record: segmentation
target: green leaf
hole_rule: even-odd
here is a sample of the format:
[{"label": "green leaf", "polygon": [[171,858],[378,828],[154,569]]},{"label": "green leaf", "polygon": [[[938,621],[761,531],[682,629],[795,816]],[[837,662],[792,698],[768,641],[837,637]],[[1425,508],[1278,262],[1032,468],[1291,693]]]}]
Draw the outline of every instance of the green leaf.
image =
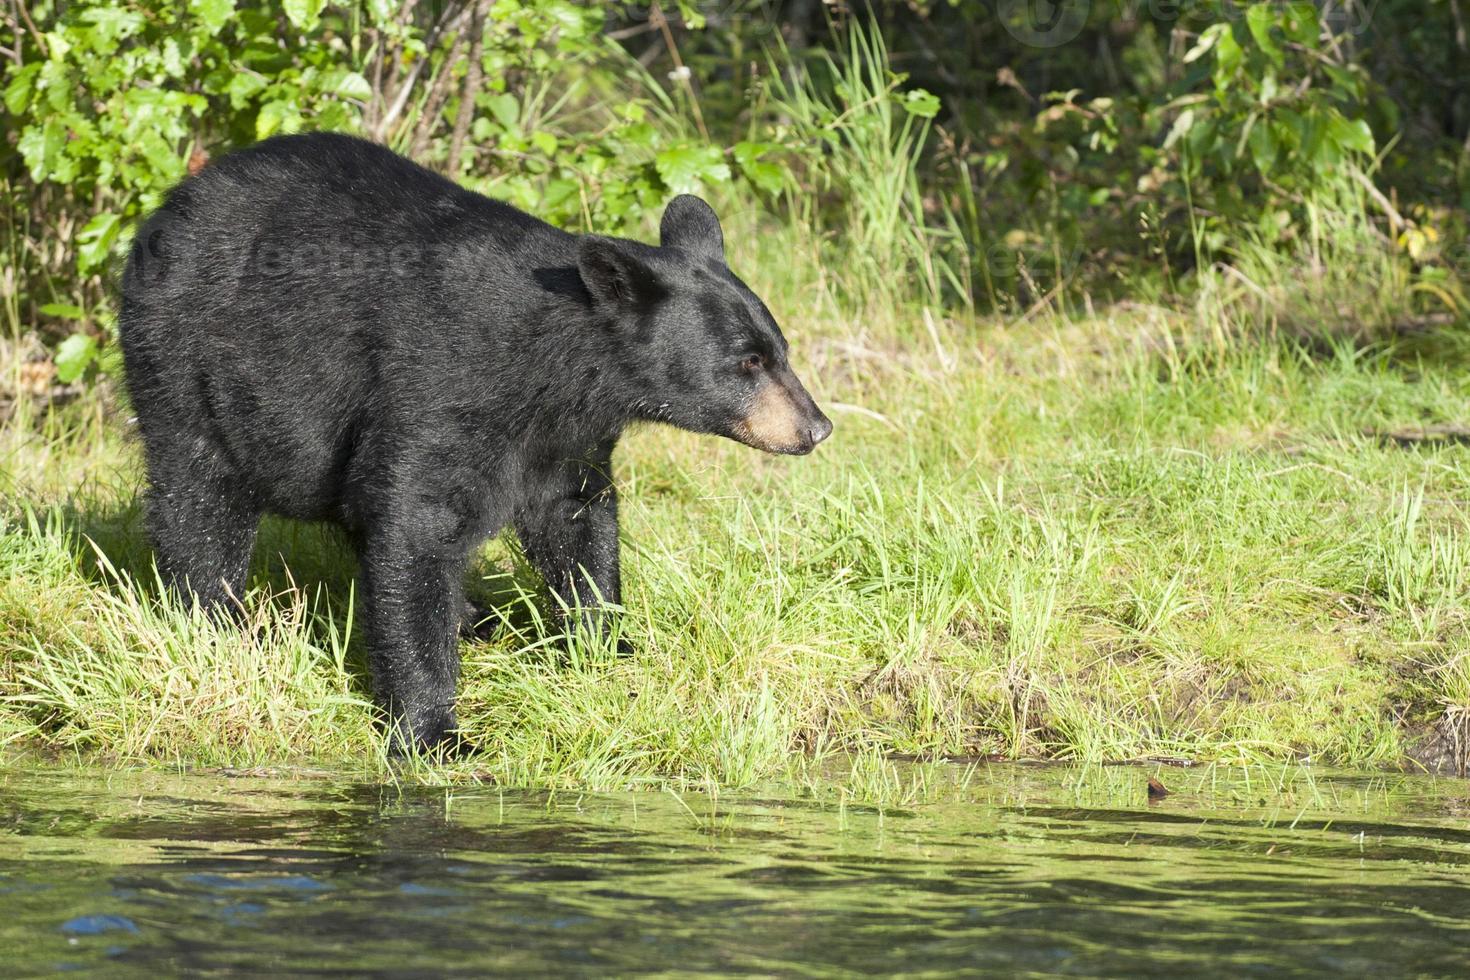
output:
[{"label": "green leaf", "polygon": [[1262,77],[1259,95],[1259,102],[1263,105],[1267,105],[1277,97],[1279,86],[1275,73],[1267,70]]},{"label": "green leaf", "polygon": [[53,176],[59,176],[63,170],[62,159],[66,137],[66,127],[58,118],[50,117],[40,126],[30,125],[22,133],[17,143],[17,147],[28,166],[32,180],[39,183]]},{"label": "green leaf", "polygon": [[1326,129],[1321,113],[1307,112],[1294,117],[1296,132],[1295,140],[1297,148],[1297,152],[1304,164],[1310,167],[1316,167]]},{"label": "green leaf", "polygon": [[1361,119],[1349,120],[1334,112],[1328,124],[1327,132],[1330,139],[1345,150],[1371,155],[1374,151],[1374,140],[1371,129],[1367,122]]},{"label": "green leaf", "polygon": [[677,0],[677,5],[681,19],[690,30],[702,30],[706,24],[705,16],[691,0]]},{"label": "green leaf", "polygon": [[1288,109],[1277,108],[1271,115],[1271,124],[1276,142],[1281,153],[1296,157],[1301,148],[1300,138],[1302,131],[1300,114]]},{"label": "green leaf", "polygon": [[189,6],[191,11],[197,16],[208,34],[212,36],[218,34],[234,13],[234,0],[190,0]]},{"label": "green leaf", "polygon": [[232,108],[238,110],[243,108],[249,103],[253,96],[266,87],[266,80],[259,74],[252,71],[239,71],[232,76],[225,90],[229,97]]},{"label": "green leaf", "polygon": [[315,116],[313,127],[319,129],[329,131],[342,131],[355,128],[358,121],[356,112],[345,103],[341,102],[330,102],[321,107]]},{"label": "green leaf", "polygon": [[170,37],[165,40],[162,49],[162,60],[165,72],[172,78],[180,78],[184,77],[187,67],[185,55],[177,39]]},{"label": "green leaf", "polygon": [[1380,91],[1372,101],[1372,111],[1376,117],[1382,120],[1382,128],[1387,131],[1397,131],[1400,127],[1400,110],[1398,106],[1388,94]]},{"label": "green leaf", "polygon": [[1249,132],[1248,143],[1252,159],[1258,171],[1264,176],[1269,176],[1275,163],[1278,146],[1272,127],[1265,119],[1258,119]]},{"label": "green leaf", "polygon": [[1187,64],[1196,61],[1216,45],[1222,33],[1229,30],[1229,25],[1225,23],[1217,23],[1209,27],[1202,32],[1197,43],[1183,56],[1183,62]]},{"label": "green leaf", "polygon": [[779,193],[787,184],[788,170],[778,163],[762,159],[767,154],[779,148],[774,143],[739,142],[732,149],[732,154],[743,176],[757,189],[773,194]]},{"label": "green leaf", "polygon": [[1275,4],[1258,3],[1250,6],[1247,11],[1246,21],[1250,32],[1257,45],[1273,64],[1279,68],[1284,64],[1284,55],[1270,32],[1277,16]]},{"label": "green leaf", "polygon": [[320,15],[325,5],[325,0],[283,0],[282,7],[291,23],[303,31],[310,31],[315,29],[318,23]]},{"label": "green leaf", "polygon": [[283,100],[274,100],[263,105],[256,119],[256,139],[264,139],[279,131],[293,132],[300,127],[300,114],[294,102]]},{"label": "green leaf", "polygon": [[96,339],[88,334],[76,333],[63,340],[57,349],[54,358],[57,380],[64,384],[68,384],[78,379],[96,356],[98,347]]},{"label": "green leaf", "polygon": [[1164,149],[1169,149],[1190,130],[1194,123],[1195,117],[1194,109],[1190,108],[1183,111],[1175,120],[1163,144]]},{"label": "green leaf", "polygon": [[41,306],[38,311],[44,315],[68,320],[77,321],[85,319],[85,311],[77,305],[65,303],[49,303]]},{"label": "green leaf", "polygon": [[371,98],[372,94],[371,85],[364,76],[359,73],[342,69],[333,69],[325,72],[316,79],[313,86],[314,90],[321,94],[338,98],[364,100]]},{"label": "green leaf", "polygon": [[1228,82],[1243,61],[1243,51],[1231,30],[1225,30],[1221,34],[1216,46],[1216,64],[1215,81],[1217,86],[1222,87]]},{"label": "green leaf", "polygon": [[671,147],[655,156],[655,166],[666,187],[675,194],[696,192],[706,183],[727,183],[731,177],[730,167],[724,161],[722,153],[715,147],[704,144],[682,143]]},{"label": "green leaf", "polygon": [[649,148],[653,147],[658,141],[658,132],[650,123],[640,121],[621,127],[616,133],[617,140],[626,146]]},{"label": "green leaf", "polygon": [[584,11],[579,4],[542,1],[535,5],[546,18],[550,27],[554,26],[564,39],[577,39],[594,30],[600,30],[602,23],[602,16],[596,5],[589,4]]},{"label": "green leaf", "polygon": [[1319,11],[1316,4],[1299,2],[1287,5],[1282,26],[1287,37],[1294,42],[1315,51],[1320,47],[1320,30]]},{"label": "green leaf", "polygon": [[5,91],[4,100],[7,109],[12,115],[19,116],[30,104],[34,90],[34,82],[42,66],[40,62],[34,62],[20,69],[15,73]]},{"label": "green leaf", "polygon": [[35,89],[38,95],[44,95],[45,104],[57,112],[64,112],[74,108],[75,90],[75,75],[72,65],[65,61],[57,53],[57,35],[51,35],[53,58],[43,64]]},{"label": "green leaf", "polygon": [[1347,68],[1324,62],[1322,66],[1332,81],[1332,94],[1345,101],[1361,98],[1363,86],[1360,77]]},{"label": "green leaf", "polygon": [[143,14],[120,5],[107,5],[86,8],[79,16],[81,21],[92,24],[94,29],[90,33],[91,43],[95,50],[111,52],[116,46],[117,41],[132,35],[142,28],[146,22]]},{"label": "green leaf", "polygon": [[899,100],[904,109],[911,114],[923,118],[933,118],[938,112],[941,104],[939,97],[924,89],[920,88],[905,92]]},{"label": "green leaf", "polygon": [[389,25],[393,17],[398,11],[399,5],[392,0],[368,0],[367,4],[373,24],[379,26]]},{"label": "green leaf", "polygon": [[145,160],[152,171],[170,183],[179,176],[183,163],[176,144],[166,139],[156,131],[145,131],[137,134],[132,149]]},{"label": "green leaf", "polygon": [[549,209],[557,209],[579,194],[579,185],[576,181],[565,178],[557,178],[547,182],[543,197],[543,206]]},{"label": "green leaf", "polygon": [[1199,167],[1197,162],[1216,152],[1228,151],[1228,140],[1221,140],[1219,120],[1210,115],[1199,117],[1189,128],[1185,138],[1195,168]]},{"label": "green leaf", "polygon": [[517,98],[507,93],[501,93],[486,100],[487,107],[494,118],[506,131],[513,131],[517,128],[520,112],[520,104]]},{"label": "green leaf", "polygon": [[117,239],[121,226],[121,216],[111,212],[103,212],[93,217],[78,235],[78,265],[81,271],[89,272],[103,265]]}]

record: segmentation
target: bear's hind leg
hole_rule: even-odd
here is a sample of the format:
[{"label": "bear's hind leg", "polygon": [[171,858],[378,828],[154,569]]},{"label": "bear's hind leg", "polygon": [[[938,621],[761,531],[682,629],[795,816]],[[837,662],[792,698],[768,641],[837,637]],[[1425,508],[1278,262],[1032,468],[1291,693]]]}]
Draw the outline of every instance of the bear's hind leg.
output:
[{"label": "bear's hind leg", "polygon": [[213,612],[239,612],[260,514],[248,491],[221,473],[210,472],[194,460],[176,466],[164,461],[150,461],[150,487],[146,500],[146,522],[155,547],[159,570],[165,584],[187,603],[192,593],[203,609]]}]

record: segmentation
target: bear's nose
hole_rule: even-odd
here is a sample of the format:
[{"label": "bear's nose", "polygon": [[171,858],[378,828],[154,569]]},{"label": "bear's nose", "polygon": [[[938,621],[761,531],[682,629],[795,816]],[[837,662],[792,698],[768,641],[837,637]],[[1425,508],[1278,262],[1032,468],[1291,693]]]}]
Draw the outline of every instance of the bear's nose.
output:
[{"label": "bear's nose", "polygon": [[810,446],[815,446],[827,438],[833,430],[833,425],[829,418],[819,411],[815,420],[807,425],[807,437]]}]

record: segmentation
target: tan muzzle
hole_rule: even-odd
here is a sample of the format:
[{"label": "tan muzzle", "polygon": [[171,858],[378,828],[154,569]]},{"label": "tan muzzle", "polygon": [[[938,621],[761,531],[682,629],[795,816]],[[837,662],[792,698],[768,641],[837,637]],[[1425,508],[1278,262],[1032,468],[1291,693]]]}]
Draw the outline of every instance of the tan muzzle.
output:
[{"label": "tan muzzle", "polygon": [[745,444],[770,453],[800,455],[808,453],[832,432],[832,423],[818,408],[797,377],[788,368],[769,377],[753,398],[744,416],[737,420],[733,427],[735,437]]}]

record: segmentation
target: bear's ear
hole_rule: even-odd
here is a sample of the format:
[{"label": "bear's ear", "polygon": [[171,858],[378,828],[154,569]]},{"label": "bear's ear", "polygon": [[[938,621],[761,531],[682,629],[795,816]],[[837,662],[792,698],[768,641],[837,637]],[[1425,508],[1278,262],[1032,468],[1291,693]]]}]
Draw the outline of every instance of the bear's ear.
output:
[{"label": "bear's ear", "polygon": [[667,206],[661,221],[661,247],[675,248],[693,255],[724,261],[723,237],[719,219],[709,204],[697,196],[685,194],[674,197]]},{"label": "bear's ear", "polygon": [[588,235],[578,242],[578,271],[595,304],[614,307],[646,307],[664,296],[666,291],[653,270],[622,243],[612,238]]}]

